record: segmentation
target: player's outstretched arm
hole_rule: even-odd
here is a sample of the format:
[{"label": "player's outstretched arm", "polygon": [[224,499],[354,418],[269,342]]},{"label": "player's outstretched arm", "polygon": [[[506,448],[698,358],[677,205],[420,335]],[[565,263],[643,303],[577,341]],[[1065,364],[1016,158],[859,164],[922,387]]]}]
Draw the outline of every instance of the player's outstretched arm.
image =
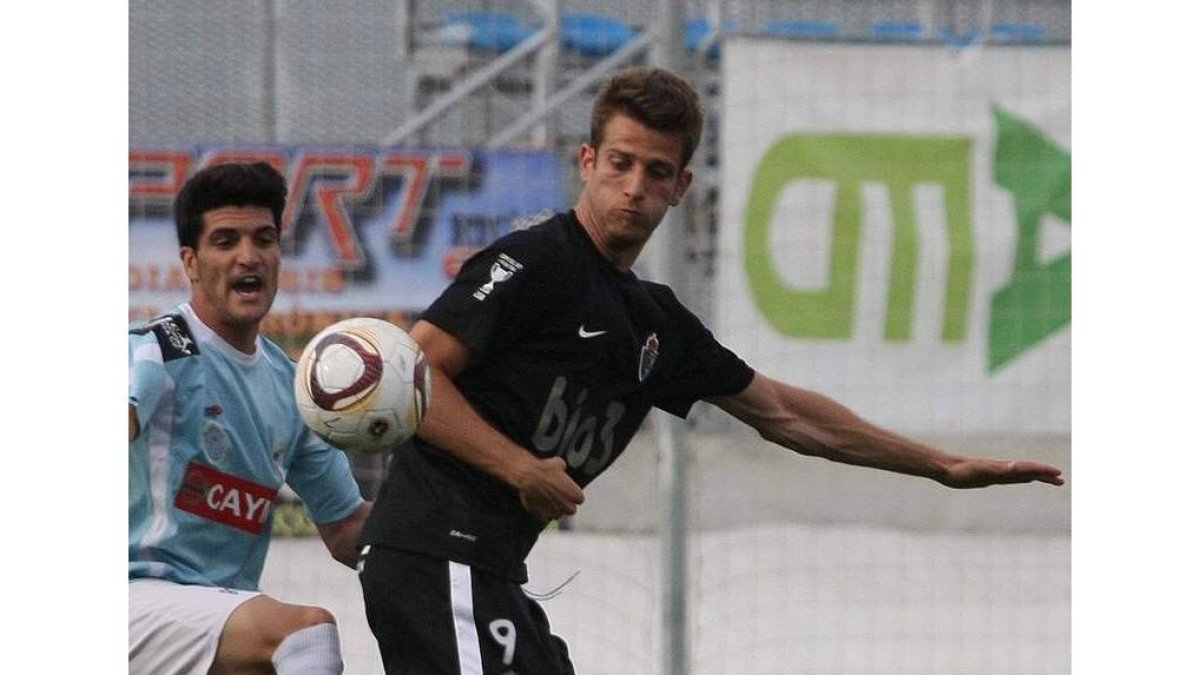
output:
[{"label": "player's outstretched arm", "polygon": [[424,440],[495,477],[516,489],[526,510],[543,522],[575,513],[578,505],[584,501],[583,491],[567,473],[565,461],[561,457],[539,458],[527,451],[483,420],[461,394],[451,379],[467,367],[470,349],[453,335],[426,321],[418,321],[409,333],[419,344],[429,363],[435,396],[416,433]]},{"label": "player's outstretched arm", "polygon": [[333,558],[352,569],[356,567],[358,555],[360,551],[359,542],[360,536],[363,526],[373,507],[373,502],[366,501],[348,517],[332,523],[317,524],[317,530]]},{"label": "player's outstretched arm", "polygon": [[944,453],[869,423],[844,406],[821,394],[782,383],[756,372],[750,385],[738,395],[714,398],[711,402],[756,429],[763,438],[803,454],[821,457],[834,461],[930,478],[950,487],[972,488],[1009,483],[1043,482],[1058,485],[1064,484],[1060,470],[1053,466],[1032,462],[966,458]]}]

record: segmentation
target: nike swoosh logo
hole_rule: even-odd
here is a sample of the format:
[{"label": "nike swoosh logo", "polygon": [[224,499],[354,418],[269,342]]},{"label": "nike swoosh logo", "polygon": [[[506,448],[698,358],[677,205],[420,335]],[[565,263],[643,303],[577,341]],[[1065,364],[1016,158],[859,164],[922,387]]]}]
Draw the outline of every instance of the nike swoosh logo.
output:
[{"label": "nike swoosh logo", "polygon": [[581,324],[578,331],[578,335],[582,338],[590,338],[602,335],[608,332],[604,330],[596,331],[587,331],[584,325]]}]

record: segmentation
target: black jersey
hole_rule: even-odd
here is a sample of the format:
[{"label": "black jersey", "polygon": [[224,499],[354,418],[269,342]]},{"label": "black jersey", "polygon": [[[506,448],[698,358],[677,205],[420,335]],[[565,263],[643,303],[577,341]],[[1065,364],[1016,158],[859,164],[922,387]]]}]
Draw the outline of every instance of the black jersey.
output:
[{"label": "black jersey", "polygon": [[[718,342],[667,286],[638,279],[633,273],[620,271],[601,255],[573,213],[563,213],[527,230],[506,235],[467,261],[454,282],[421,317],[464,341],[471,351],[470,363],[454,382],[481,417],[524,448],[542,457],[562,456],[574,481],[585,487],[621,454],[653,406],[684,418],[696,400],[741,392],[754,376],[749,366]],[[542,526],[524,509],[514,489],[417,438],[394,451],[388,476],[364,530],[363,542],[442,556],[494,572],[521,583],[526,580],[524,561]]]}]

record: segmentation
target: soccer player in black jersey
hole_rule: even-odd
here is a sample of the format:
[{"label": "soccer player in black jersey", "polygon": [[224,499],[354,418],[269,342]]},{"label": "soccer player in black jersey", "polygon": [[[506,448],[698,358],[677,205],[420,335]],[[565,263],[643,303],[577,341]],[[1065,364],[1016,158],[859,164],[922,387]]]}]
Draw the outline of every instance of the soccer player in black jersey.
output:
[{"label": "soccer player in black jersey", "polygon": [[587,485],[619,456],[652,406],[684,417],[696,400],[708,400],[754,428],[765,438],[801,454],[930,478],[956,489],[1036,481],[1062,485],[1060,470],[1045,464],[953,457],[875,426],[829,398],[758,374],[719,342],[666,286],[638,279],[630,268],[667,211],[684,197],[693,176],[686,168],[700,137],[703,118],[697,95],[685,81],[662,69],[631,68],[618,74],[602,90],[593,108],[590,139],[578,152],[583,187],[573,210],[503,237],[468,261],[455,280],[411,329],[428,357],[437,394],[416,438],[393,454],[388,476],[363,533],[362,581],[368,619],[388,673],[574,673],[563,641],[551,633],[544,611],[521,591],[526,575],[524,560],[547,521],[575,513]]}]

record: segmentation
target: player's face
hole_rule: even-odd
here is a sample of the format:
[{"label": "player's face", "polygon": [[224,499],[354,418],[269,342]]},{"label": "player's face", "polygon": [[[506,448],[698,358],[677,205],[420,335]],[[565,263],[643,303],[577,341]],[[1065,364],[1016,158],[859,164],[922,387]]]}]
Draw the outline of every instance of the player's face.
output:
[{"label": "player's face", "polygon": [[251,206],[227,206],[204,212],[203,227],[195,248],[183,247],[180,252],[186,271],[192,282],[192,303],[199,316],[212,328],[236,346],[238,338],[256,335],[259,324],[269,310],[277,290],[281,253],[278,234],[270,208]]},{"label": "player's face", "polygon": [[679,203],[691,182],[692,174],[681,166],[684,140],[680,135],[663,133],[649,128],[627,116],[618,114],[607,123],[599,147],[584,145],[580,152],[580,171],[584,186],[576,209],[580,219],[601,246],[614,250],[633,248],[639,250],[662,220],[668,208]]}]

